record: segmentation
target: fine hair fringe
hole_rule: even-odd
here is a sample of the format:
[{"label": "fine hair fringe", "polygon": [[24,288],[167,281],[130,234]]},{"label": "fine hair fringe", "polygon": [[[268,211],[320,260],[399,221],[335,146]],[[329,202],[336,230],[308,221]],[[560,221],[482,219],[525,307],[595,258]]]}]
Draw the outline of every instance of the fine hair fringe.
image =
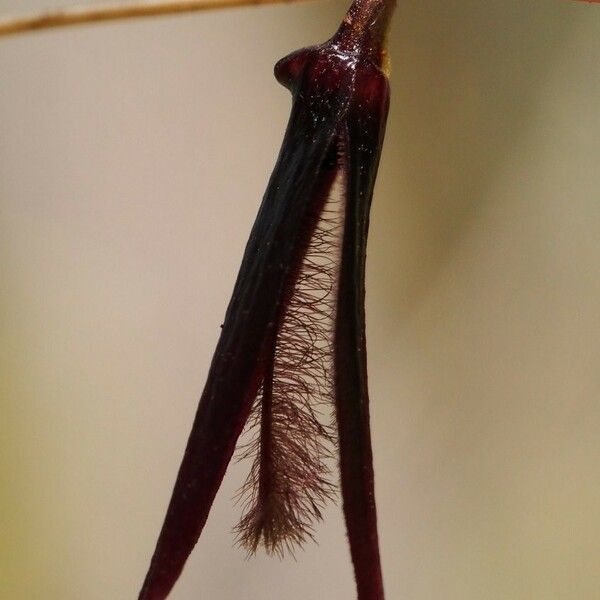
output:
[{"label": "fine hair fringe", "polygon": [[[282,556],[287,551],[292,553],[309,539],[314,539],[314,523],[321,520],[324,504],[335,497],[336,487],[330,480],[330,470],[327,464],[335,444],[335,429],[330,425],[333,402],[333,329],[342,222],[339,201],[329,196],[317,221],[299,270],[280,318],[271,361],[246,427],[253,439],[241,449],[239,459],[253,458],[249,476],[236,497],[242,504],[243,516],[234,530],[237,543],[252,555],[262,543],[268,554]],[[333,187],[334,192],[339,174]]]}]

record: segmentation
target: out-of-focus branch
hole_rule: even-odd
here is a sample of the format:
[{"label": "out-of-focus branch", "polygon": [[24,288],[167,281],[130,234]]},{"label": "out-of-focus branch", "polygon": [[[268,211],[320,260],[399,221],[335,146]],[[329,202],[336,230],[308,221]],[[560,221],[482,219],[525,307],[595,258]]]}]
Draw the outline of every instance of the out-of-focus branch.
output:
[{"label": "out-of-focus branch", "polygon": [[0,36],[4,36],[52,28],[107,21],[193,12],[243,6],[268,4],[297,1],[299,0],[156,0],[132,1],[97,5],[77,6],[41,13],[11,18],[11,17],[0,19]]}]

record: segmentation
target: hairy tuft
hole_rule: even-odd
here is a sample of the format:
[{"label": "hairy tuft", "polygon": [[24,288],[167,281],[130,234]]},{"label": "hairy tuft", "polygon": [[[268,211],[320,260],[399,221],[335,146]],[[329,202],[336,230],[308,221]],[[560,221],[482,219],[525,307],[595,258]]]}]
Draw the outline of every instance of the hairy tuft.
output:
[{"label": "hairy tuft", "polygon": [[314,536],[314,524],[322,519],[322,510],[327,501],[335,497],[336,487],[330,480],[329,462],[335,442],[335,431],[331,424],[331,413],[333,405],[333,369],[332,358],[333,328],[342,221],[338,202],[330,196],[316,221],[296,278],[291,284],[279,320],[268,367],[247,426],[252,440],[242,448],[240,459],[249,458],[253,460],[249,475],[238,495],[244,514],[235,529],[237,543],[253,555],[261,544],[268,553],[281,556],[287,551],[292,552]]}]

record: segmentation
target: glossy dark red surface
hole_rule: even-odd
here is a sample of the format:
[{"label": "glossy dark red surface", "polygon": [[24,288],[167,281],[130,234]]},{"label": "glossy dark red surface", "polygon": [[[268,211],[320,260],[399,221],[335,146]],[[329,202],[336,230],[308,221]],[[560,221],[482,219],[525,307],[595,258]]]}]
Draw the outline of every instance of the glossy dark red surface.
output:
[{"label": "glossy dark red surface", "polygon": [[355,95],[351,104],[343,138],[346,162],[347,184],[345,221],[338,289],[338,296],[335,332],[335,392],[339,443],[341,484],[344,513],[357,585],[359,600],[382,600],[384,595],[379,553],[370,430],[365,323],[365,267],[369,212],[382,144],[389,103],[389,89],[387,78],[372,65],[364,64],[358,70],[355,82]]}]

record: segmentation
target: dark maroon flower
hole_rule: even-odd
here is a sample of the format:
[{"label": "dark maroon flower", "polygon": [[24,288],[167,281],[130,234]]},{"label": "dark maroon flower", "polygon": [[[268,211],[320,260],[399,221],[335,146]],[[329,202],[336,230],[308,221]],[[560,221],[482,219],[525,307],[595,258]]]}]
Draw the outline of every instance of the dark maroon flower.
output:
[{"label": "dark maroon flower", "polygon": [[[157,546],[139,600],[162,600],[169,594],[200,535],[238,439],[246,423],[256,431],[254,439],[243,453],[255,459],[241,497],[245,499],[244,515],[237,529],[239,542],[252,552],[262,543],[269,552],[279,553],[312,537],[314,521],[320,519],[322,504],[332,496],[334,485],[329,481],[326,457],[337,446],[339,453],[343,505],[360,600],[383,600],[383,590],[378,547],[368,402],[364,302],[365,257],[370,205],[382,145],[389,101],[384,40],[394,4],[385,0],[355,0],[336,34],[322,45],[299,50],[276,63],[275,77],[292,92],[293,106],[284,141],[249,239]],[[320,419],[319,408],[328,403],[335,407],[336,432]],[[333,185],[341,189],[338,202],[330,197]]]}]

